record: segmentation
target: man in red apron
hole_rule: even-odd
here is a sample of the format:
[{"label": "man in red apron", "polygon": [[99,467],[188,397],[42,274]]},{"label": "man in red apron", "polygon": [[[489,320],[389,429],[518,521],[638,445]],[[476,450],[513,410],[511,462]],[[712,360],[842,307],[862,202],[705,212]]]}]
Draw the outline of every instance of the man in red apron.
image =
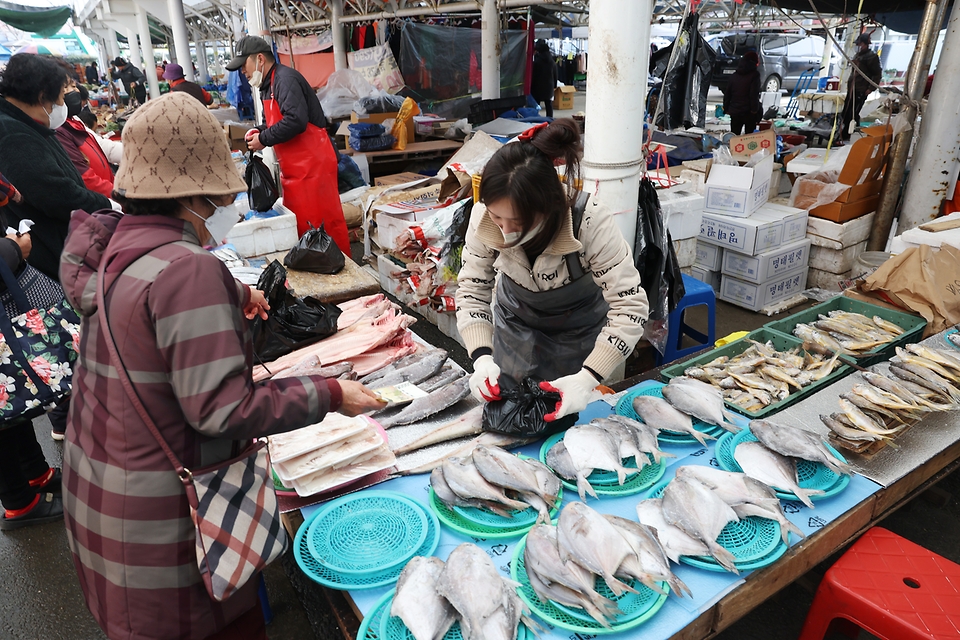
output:
[{"label": "man in red apron", "polygon": [[303,235],[311,226],[318,227],[323,223],[326,231],[345,254],[350,255],[349,239],[340,201],[337,180],[337,155],[325,130],[326,120],[315,92],[299,72],[276,62],[272,49],[264,39],[247,35],[238,42],[236,55],[225,67],[230,71],[241,70],[254,88],[259,87],[264,110],[265,124],[249,131],[246,137],[247,147],[256,151],[272,145],[280,163],[284,205],[297,215],[299,235]]}]

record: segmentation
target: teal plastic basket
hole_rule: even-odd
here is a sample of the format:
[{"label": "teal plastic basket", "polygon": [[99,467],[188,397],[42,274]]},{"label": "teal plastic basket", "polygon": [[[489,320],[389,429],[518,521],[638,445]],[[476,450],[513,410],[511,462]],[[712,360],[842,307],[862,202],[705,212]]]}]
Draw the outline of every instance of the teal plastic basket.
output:
[{"label": "teal plastic basket", "polygon": [[424,543],[429,527],[429,515],[418,503],[400,494],[382,491],[365,491],[339,498],[326,505],[312,521],[307,533],[308,547],[312,556],[332,571],[342,574],[367,574],[385,571],[412,558]]},{"label": "teal plastic basket", "polygon": [[[819,462],[796,459],[798,484],[802,489],[821,490],[822,494],[812,494],[808,497],[813,501],[817,501],[832,497],[838,494],[848,486],[850,481],[850,476],[845,474],[837,474]],[[743,472],[734,457],[735,448],[742,442],[758,441],[757,437],[747,428],[736,434],[731,434],[729,439],[722,438],[723,443],[718,443],[715,454],[721,468],[728,471]],[[786,500],[797,501],[798,497],[793,494],[774,487],[777,497]],[[843,456],[828,443],[824,444],[829,450],[840,462],[846,462]]]},{"label": "teal plastic basket", "polygon": [[767,323],[765,328],[794,338],[792,332],[798,323],[808,324],[817,320],[820,315],[826,315],[831,311],[837,310],[857,313],[869,317],[878,316],[904,329],[903,333],[892,340],[864,353],[867,357],[861,358],[858,364],[865,367],[888,358],[894,354],[896,347],[919,341],[927,324],[926,320],[919,316],[883,307],[843,296],[836,296],[827,301],[789,316],[785,318]]},{"label": "teal plastic basket", "polygon": [[395,590],[392,589],[380,599],[363,619],[356,636],[357,640],[380,640],[380,630],[383,618],[388,616]]},{"label": "teal plastic basket", "polygon": [[[394,617],[390,615],[395,590],[391,590],[374,608],[368,616],[364,618],[364,623],[368,618],[372,619],[367,627],[365,636],[358,632],[357,640],[415,640],[414,636],[399,617]],[[442,640],[462,640],[463,636],[461,630],[459,621],[456,621],[442,638]],[[517,640],[530,640],[533,636],[524,624],[520,623],[517,632]],[[376,632],[371,628],[375,624]],[[361,626],[361,632],[365,628]]]},{"label": "teal plastic basket", "polygon": [[[645,388],[632,390],[622,396],[618,402],[615,411],[619,415],[639,421],[644,422],[633,408],[633,399],[639,396],[651,396],[663,398],[662,391],[664,384],[657,382],[643,386]],[[658,435],[658,442],[662,444],[685,445],[699,445],[700,443],[691,435],[684,433],[667,430],[661,430]],[[693,417],[693,425],[694,429],[706,435],[708,439],[715,439],[727,431],[716,425],[711,425]]]},{"label": "teal plastic basket", "polygon": [[[586,478],[598,496],[609,496],[613,497],[631,495],[641,492],[653,486],[663,475],[666,469],[666,461],[662,458],[660,463],[646,465],[637,473],[628,476],[623,485],[613,484],[594,484],[594,475],[596,471]],[[546,464],[547,452],[564,438],[565,433],[561,432],[552,436],[545,441],[541,447],[539,457],[542,463]],[[563,486],[572,491],[576,492],[577,488],[575,483],[558,476]],[[601,478],[606,478],[605,472]]]},{"label": "teal plastic basket", "polygon": [[[365,573],[342,573],[331,570],[311,554],[308,543],[308,532],[313,521],[323,512],[319,511],[300,527],[294,540],[294,554],[297,564],[306,575],[319,584],[337,590],[361,590],[378,588],[395,583],[406,563],[396,564],[385,570]],[[437,517],[432,513],[427,512],[428,527],[424,541],[413,555],[431,556],[436,549],[440,538],[440,526]]]},{"label": "teal plastic basket", "polygon": [[666,593],[660,594],[635,581],[628,583],[637,590],[637,594],[625,592],[620,596],[615,596],[601,579],[597,581],[596,586],[598,593],[616,602],[621,612],[607,629],[588,616],[579,612],[571,616],[572,609],[565,607],[561,608],[551,601],[542,602],[530,584],[527,575],[523,554],[525,538],[516,545],[511,563],[511,578],[520,584],[518,591],[521,598],[536,616],[548,624],[574,632],[597,635],[616,633],[636,628],[652,618],[662,607],[666,600],[669,587],[665,582],[658,583]]},{"label": "teal plastic basket", "polygon": [[[533,526],[536,518],[536,511],[534,510],[534,521],[525,520],[524,524],[508,526],[501,524],[504,519],[498,517],[493,514],[489,514],[500,521],[494,521],[489,524],[484,524],[466,519],[439,499],[431,487],[429,491],[428,505],[431,510],[442,523],[451,529],[469,536],[488,539],[503,539],[521,537]],[[556,513],[556,506],[550,513]]]},{"label": "teal plastic basket", "polygon": [[[735,557],[734,565],[741,571],[767,565],[756,563],[765,561],[772,562],[771,556],[778,553],[778,547],[782,545],[786,548],[781,537],[782,533],[780,525],[777,521],[755,516],[749,516],[738,521],[728,523],[720,532],[717,542]],[[711,556],[681,556],[681,563],[712,571],[723,572],[727,571]],[[663,491],[670,482],[663,482],[650,492],[650,497],[655,498],[662,497]],[[776,557],[783,555],[781,550]]]},{"label": "teal plastic basket", "polygon": [[950,335],[958,333],[958,328],[953,328],[946,331],[943,336],[943,340],[950,346],[956,349],[960,350],[960,345],[958,345],[949,340],[948,338]]}]

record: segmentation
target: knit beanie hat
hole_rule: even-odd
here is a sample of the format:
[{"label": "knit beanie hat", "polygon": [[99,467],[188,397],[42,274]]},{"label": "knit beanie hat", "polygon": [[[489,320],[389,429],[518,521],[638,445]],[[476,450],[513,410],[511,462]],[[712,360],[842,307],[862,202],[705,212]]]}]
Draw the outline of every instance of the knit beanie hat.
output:
[{"label": "knit beanie hat", "polygon": [[168,199],[198,195],[209,196],[235,194],[246,190],[246,185],[232,159],[225,135],[219,122],[195,97],[183,92],[171,92],[140,106],[125,126],[122,135],[123,149],[121,161],[114,183],[115,191],[122,197],[137,199]]}]

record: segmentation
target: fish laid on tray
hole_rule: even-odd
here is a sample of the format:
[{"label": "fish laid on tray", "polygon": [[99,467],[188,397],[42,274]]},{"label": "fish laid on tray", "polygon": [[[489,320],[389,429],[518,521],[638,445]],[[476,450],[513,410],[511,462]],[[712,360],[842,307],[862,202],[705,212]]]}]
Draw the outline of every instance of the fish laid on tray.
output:
[{"label": "fish laid on tray", "polygon": [[[722,356],[702,365],[688,368],[684,371],[685,376],[706,383],[719,390],[726,401],[748,411],[756,412],[776,402],[784,400],[794,391],[799,390],[830,375],[840,364],[838,360],[841,351],[835,349],[832,357],[817,353],[808,353],[797,348],[786,351],[777,351],[771,342],[763,343],[751,340],[752,345],[740,354],[732,357]],[[717,416],[707,419],[697,415],[703,421],[720,420],[722,426],[729,429],[723,420],[724,416]]]},{"label": "fish laid on tray", "polygon": [[377,418],[378,423],[386,429],[396,426],[415,423],[434,415],[452,406],[469,395],[470,391],[468,378],[461,378],[448,385],[430,393],[424,397],[418,398],[397,412],[382,418]]},{"label": "fish laid on tray", "polygon": [[859,355],[891,342],[904,333],[904,329],[878,316],[868,317],[859,313],[835,310],[826,315],[820,314],[817,321],[808,324],[800,323],[794,328],[793,334],[802,340],[816,344],[832,353],[840,353],[846,355]]},{"label": "fish laid on tray", "polygon": [[416,640],[440,640],[458,620],[463,640],[516,640],[521,622],[532,628],[535,623],[527,617],[529,610],[517,594],[512,583],[501,577],[487,554],[473,543],[463,543],[451,553],[446,562],[434,557],[416,557],[410,560],[400,574],[390,611],[390,616],[399,617]]},{"label": "fish laid on tray", "polygon": [[430,483],[438,499],[449,506],[480,508],[504,517],[511,517],[513,511],[524,511],[533,506],[538,512],[538,522],[550,521],[550,511],[556,503],[560,489],[560,482],[547,466],[533,459],[521,459],[500,448],[480,444],[476,446],[470,455],[460,458],[448,458],[431,472]]},{"label": "fish laid on tray", "polygon": [[628,583],[634,580],[659,593],[664,593],[659,582],[666,582],[679,597],[690,593],[688,588],[670,569],[668,556],[652,528],[620,517],[600,514],[581,502],[571,502],[561,512],[556,526],[548,523],[535,525],[527,536],[524,548],[524,564],[530,585],[541,601],[552,601],[564,606],[580,608],[603,626],[609,628],[619,612],[616,603],[596,591],[596,581],[599,577],[615,595],[637,591]]},{"label": "fish laid on tray", "polygon": [[954,410],[960,407],[960,357],[951,351],[930,347],[920,344],[910,344],[896,350],[896,356],[889,361],[889,376],[869,371],[859,373],[864,382],[856,384],[838,399],[840,412],[820,416],[821,421],[831,430],[839,443],[847,442],[851,448],[867,443],[883,441],[894,446],[892,439],[928,412]]}]

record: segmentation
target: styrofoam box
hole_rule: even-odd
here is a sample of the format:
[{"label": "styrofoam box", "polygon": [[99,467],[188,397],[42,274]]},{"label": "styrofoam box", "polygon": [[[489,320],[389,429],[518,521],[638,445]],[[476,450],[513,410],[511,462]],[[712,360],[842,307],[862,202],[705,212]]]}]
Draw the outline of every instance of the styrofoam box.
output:
[{"label": "styrofoam box", "polygon": [[273,208],[282,214],[274,218],[254,219],[241,222],[234,226],[226,238],[226,242],[233,244],[240,256],[246,258],[259,256],[275,252],[287,251],[297,244],[299,238],[297,230],[297,220],[295,214],[284,207],[279,201]]},{"label": "styrofoam box", "polygon": [[721,280],[721,275],[719,271],[707,270],[695,265],[692,269],[691,276],[711,286],[715,292],[719,292]]},{"label": "styrofoam box", "polygon": [[728,275],[721,275],[721,287],[718,297],[724,300],[745,308],[757,311],[773,303],[800,293],[805,289],[808,272],[807,268],[795,272],[762,284],[750,283]]},{"label": "styrofoam box", "polygon": [[810,266],[816,269],[837,274],[842,274],[851,270],[858,256],[866,250],[867,241],[865,240],[859,244],[839,250],[815,246],[811,247],[810,254]]},{"label": "styrofoam box", "polygon": [[807,236],[811,239],[814,246],[837,250],[856,245],[868,239],[873,225],[875,213],[870,213],[866,215],[841,224],[821,218],[809,217],[807,224]]},{"label": "styrofoam box", "polygon": [[738,217],[747,217],[763,204],[767,203],[774,161],[772,155],[763,159],[753,168],[713,164],[706,182],[704,211]]},{"label": "styrofoam box", "polygon": [[714,271],[719,271],[722,263],[723,248],[709,243],[698,240],[697,244],[695,265],[707,270]]},{"label": "styrofoam box", "polygon": [[769,219],[760,219],[751,217],[743,218],[711,213],[705,211],[702,218],[701,231],[698,240],[750,255],[762,252],[779,246],[782,242],[783,222]]},{"label": "styrofoam box", "polygon": [[693,266],[696,260],[697,242],[697,238],[690,238],[682,240],[673,240],[674,249],[677,257],[678,267],[683,268]]},{"label": "styrofoam box", "polygon": [[704,197],[685,185],[674,187],[658,191],[660,206],[666,220],[669,231],[673,240],[681,240],[696,237],[699,233],[703,210]]},{"label": "styrofoam box", "polygon": [[811,288],[818,288],[833,291],[840,291],[841,289],[839,285],[840,281],[848,279],[851,272],[841,273],[834,273],[810,267],[808,273],[807,286]]},{"label": "styrofoam box", "polygon": [[721,272],[725,275],[733,276],[743,280],[759,284],[781,277],[793,272],[807,267],[810,256],[810,240],[803,239],[754,256],[745,255],[732,251],[724,251]]},{"label": "styrofoam box", "polygon": [[783,221],[783,231],[780,244],[785,244],[805,238],[808,224],[808,211],[775,203],[766,203],[757,210],[751,217],[759,219],[767,219]]}]

